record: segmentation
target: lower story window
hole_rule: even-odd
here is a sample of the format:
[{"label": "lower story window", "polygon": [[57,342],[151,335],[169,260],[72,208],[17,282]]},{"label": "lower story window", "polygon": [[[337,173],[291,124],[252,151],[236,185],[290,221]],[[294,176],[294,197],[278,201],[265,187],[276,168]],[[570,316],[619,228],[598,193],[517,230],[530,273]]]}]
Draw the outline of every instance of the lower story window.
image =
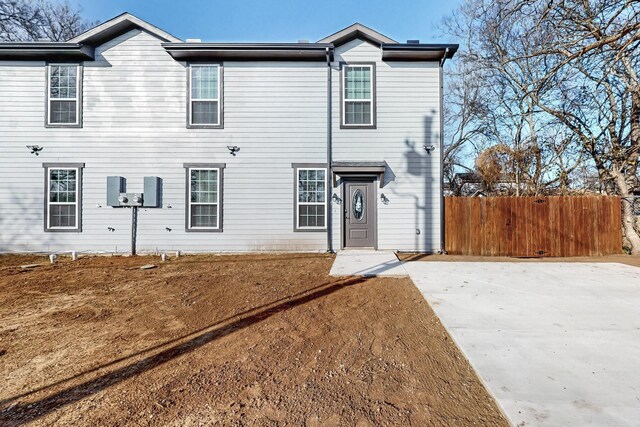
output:
[{"label": "lower story window", "polygon": [[81,231],[81,177],[83,164],[44,164],[46,177],[45,182],[45,231]]},{"label": "lower story window", "polygon": [[326,197],[326,168],[297,168],[296,173],[296,228],[300,230],[311,229],[325,230],[326,226],[326,212],[327,208]]},{"label": "lower story window", "polygon": [[223,165],[185,165],[187,172],[187,187],[186,226],[187,230],[200,231],[221,231],[221,213],[222,173]]}]

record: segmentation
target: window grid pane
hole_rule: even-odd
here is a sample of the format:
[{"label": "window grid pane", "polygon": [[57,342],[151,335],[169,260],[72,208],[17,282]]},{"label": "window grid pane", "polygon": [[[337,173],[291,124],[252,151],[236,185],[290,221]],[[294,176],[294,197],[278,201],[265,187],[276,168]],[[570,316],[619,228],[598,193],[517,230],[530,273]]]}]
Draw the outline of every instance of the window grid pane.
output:
[{"label": "window grid pane", "polygon": [[67,101],[51,100],[50,105],[50,123],[58,124],[61,123],[76,123],[77,114],[76,113],[76,101]]},{"label": "window grid pane", "polygon": [[345,110],[345,124],[371,124],[371,107],[372,105],[370,101],[347,101],[344,106]]},{"label": "window grid pane", "polygon": [[302,228],[307,227],[312,228],[325,227],[326,195],[326,171],[323,169],[317,169],[313,170],[307,169],[298,170],[298,227]]},{"label": "window grid pane", "polygon": [[217,205],[197,205],[193,204],[191,208],[191,226],[201,228],[217,228]]},{"label": "window grid pane", "polygon": [[219,67],[214,65],[210,66],[191,66],[191,96],[193,100],[218,100],[218,80],[219,78],[218,73]]},{"label": "window grid pane", "polygon": [[50,205],[50,228],[65,227],[75,227],[76,223],[76,209],[75,205]]},{"label": "window grid pane", "polygon": [[344,93],[345,100],[371,100],[372,83],[371,76],[371,68],[362,66],[355,66],[351,67],[345,67],[345,76],[344,80],[345,84]]},{"label": "window grid pane", "polygon": [[324,205],[299,205],[299,227],[325,227],[325,212]]},{"label": "window grid pane", "polygon": [[50,79],[50,97],[56,99],[75,99],[77,94],[77,65],[52,65],[50,69],[51,74]]},{"label": "window grid pane", "polygon": [[191,119],[193,124],[218,124],[218,101],[192,101],[192,117]]},{"label": "window grid pane", "polygon": [[219,171],[206,169],[190,169],[190,228],[218,228],[218,183]]}]

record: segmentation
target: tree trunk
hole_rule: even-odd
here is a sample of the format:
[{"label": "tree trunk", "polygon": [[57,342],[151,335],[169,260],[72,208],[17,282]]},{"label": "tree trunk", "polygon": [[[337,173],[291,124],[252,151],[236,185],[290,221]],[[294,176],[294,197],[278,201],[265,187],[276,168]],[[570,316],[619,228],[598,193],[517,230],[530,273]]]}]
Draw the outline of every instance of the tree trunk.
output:
[{"label": "tree trunk", "polygon": [[637,163],[640,156],[640,86],[636,85],[629,89],[632,101],[631,104],[630,131],[631,146],[635,148],[635,149],[631,151],[630,155],[627,161],[635,178],[635,172],[637,169]]},{"label": "tree trunk", "polygon": [[618,188],[619,193],[622,198],[622,221],[623,237],[630,250],[632,255],[640,255],[640,218],[635,215],[632,203],[633,201],[632,195],[629,186],[622,173],[617,173],[615,177],[616,185]]},{"label": "tree trunk", "polygon": [[[629,196],[633,195],[635,187],[639,186],[637,174],[638,162],[640,155],[640,88],[636,85],[631,89],[632,97],[631,120],[630,119],[631,130],[631,145],[635,148],[631,153],[627,162],[627,168],[631,177],[627,180]],[[630,244],[632,248],[632,254],[636,255],[640,255],[640,215],[635,215],[633,207],[633,198],[623,200],[623,227],[628,227],[635,238]]]},{"label": "tree trunk", "polygon": [[640,220],[634,213],[632,203],[632,199],[627,198],[622,200],[622,205],[623,215],[622,219],[623,233],[625,240],[626,240],[632,255],[636,255],[640,256],[640,234],[637,229],[640,229]]}]

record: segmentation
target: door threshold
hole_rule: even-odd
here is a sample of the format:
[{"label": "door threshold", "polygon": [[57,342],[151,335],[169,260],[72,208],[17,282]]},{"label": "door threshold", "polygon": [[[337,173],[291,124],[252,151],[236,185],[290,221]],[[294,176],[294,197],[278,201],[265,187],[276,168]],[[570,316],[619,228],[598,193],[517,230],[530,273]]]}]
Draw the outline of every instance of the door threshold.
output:
[{"label": "door threshold", "polygon": [[377,249],[373,247],[346,247],[341,249],[343,251],[349,251],[366,250],[377,251]]}]

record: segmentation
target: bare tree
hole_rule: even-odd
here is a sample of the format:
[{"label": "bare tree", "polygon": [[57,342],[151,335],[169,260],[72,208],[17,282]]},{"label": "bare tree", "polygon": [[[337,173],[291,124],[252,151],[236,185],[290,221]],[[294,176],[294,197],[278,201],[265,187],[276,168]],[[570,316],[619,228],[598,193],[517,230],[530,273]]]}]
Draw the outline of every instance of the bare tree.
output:
[{"label": "bare tree", "polygon": [[482,80],[478,73],[466,68],[463,62],[455,69],[451,78],[447,80],[447,101],[445,105],[445,133],[446,143],[444,149],[444,168],[445,180],[453,183],[455,172],[462,170],[471,172],[471,165],[464,164],[464,159],[472,152],[478,152],[486,137],[487,129],[485,123],[480,118],[488,115],[488,108],[483,92]]},{"label": "bare tree", "polygon": [[10,41],[35,40],[39,37],[39,32],[38,28],[41,17],[37,8],[33,7],[30,2],[24,1],[0,0],[0,40]]},{"label": "bare tree", "polygon": [[95,24],[84,19],[81,14],[81,10],[72,8],[67,1],[59,2],[52,0],[38,0],[34,1],[24,0],[0,0],[0,40],[11,41],[33,41],[41,39],[46,39],[54,41],[66,41],[81,33]]},{"label": "bare tree", "polygon": [[[533,58],[528,61],[514,62],[511,57],[527,52],[528,46],[537,42],[530,39],[506,12],[510,3],[505,1],[467,0],[454,16],[445,21],[446,30],[463,42],[456,62],[457,70],[451,75],[447,98],[449,122],[448,146],[445,151],[445,164],[462,163],[448,158],[452,154],[462,153],[478,157],[484,154],[484,159],[478,158],[475,164],[477,172],[483,172],[476,167],[499,154],[503,164],[501,178],[512,180],[513,195],[533,195],[568,190],[573,172],[582,160],[582,155],[575,147],[575,140],[566,129],[550,116],[539,114],[538,108],[529,93],[533,84],[544,74],[544,67],[539,67],[543,59]],[[465,87],[466,91],[458,91],[458,87]],[[485,190],[491,195],[491,186]]]},{"label": "bare tree", "polygon": [[495,145],[478,164],[501,165],[501,169],[514,175],[522,195],[548,192],[572,193],[576,190],[575,182],[594,187],[589,181],[592,171],[600,181],[599,189],[623,197],[623,224],[626,244],[633,253],[640,254],[640,219],[634,214],[630,201],[634,189],[638,189],[638,162],[640,158],[640,81],[637,73],[640,68],[640,3],[636,0],[566,0],[560,1],[538,0],[466,0],[454,19],[455,25],[447,25],[451,32],[470,42],[462,51],[461,60],[469,67],[484,70],[483,95],[488,97],[489,113],[484,119],[490,131],[491,138],[471,137],[474,146],[482,142],[484,151]]},{"label": "bare tree", "polygon": [[574,134],[583,150],[593,163],[606,191],[623,196],[623,226],[626,243],[632,253],[640,255],[640,218],[634,213],[631,198],[636,188],[640,188],[638,181],[638,161],[640,157],[640,81],[637,71],[640,67],[640,2],[627,0],[567,0],[560,2],[530,0],[519,5],[511,12],[513,16],[536,16],[536,28],[543,28],[554,33],[554,43],[533,45],[530,51],[512,58],[513,62],[529,61],[533,58],[542,58],[546,67],[545,72],[532,88],[530,96],[541,110],[555,118]]}]

